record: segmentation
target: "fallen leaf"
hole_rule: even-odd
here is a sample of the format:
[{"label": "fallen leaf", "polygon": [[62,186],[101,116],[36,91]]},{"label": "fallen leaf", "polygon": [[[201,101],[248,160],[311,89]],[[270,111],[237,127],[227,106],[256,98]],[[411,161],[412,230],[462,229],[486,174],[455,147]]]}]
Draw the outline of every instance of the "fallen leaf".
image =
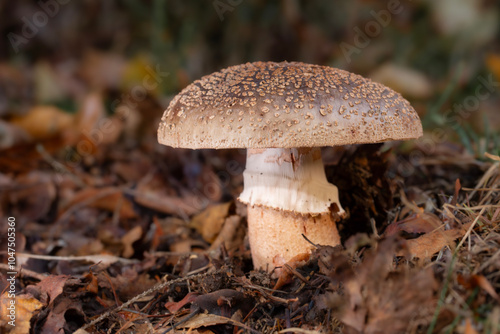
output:
[{"label": "fallen leaf", "polygon": [[121,190],[117,188],[110,187],[96,188],[90,188],[90,187],[82,190],[74,195],[69,202],[65,204],[60,213],[61,215],[68,209],[85,201],[86,206],[93,207],[112,212],[119,209],[120,218],[125,219],[130,219],[136,217],[132,204],[129,200],[125,198]]},{"label": "fallen leaf", "polygon": [[470,318],[467,318],[465,322],[464,334],[478,334],[477,330],[473,328],[472,322]]},{"label": "fallen leaf", "polygon": [[[138,274],[136,265],[131,267],[125,267],[122,269],[122,273],[115,276],[111,276],[102,271],[97,274],[98,280],[98,287],[101,289],[108,289],[108,291],[115,290],[119,290],[119,295],[121,300],[129,300],[154,286],[159,282],[145,273]],[[143,301],[150,301],[155,295],[147,295],[140,299]],[[135,263],[139,263],[137,260]]]},{"label": "fallen leaf", "polygon": [[482,275],[472,275],[468,276],[458,275],[457,279],[460,284],[466,288],[471,290],[477,287],[479,287],[488,293],[493,298],[500,302],[500,297],[486,277]]},{"label": "fallen leaf", "polygon": [[91,93],[85,97],[75,117],[75,123],[80,132],[88,136],[92,136],[92,130],[96,128],[99,120],[105,117],[105,112],[101,94],[95,93]]},{"label": "fallen leaf", "polygon": [[377,247],[370,249],[365,255],[364,261],[354,268],[355,274],[349,279],[343,282],[345,295],[337,295],[337,301],[331,300],[343,311],[339,318],[343,323],[359,332],[370,334],[403,332],[408,329],[408,324],[432,315],[437,301],[435,297],[437,286],[432,269],[410,271],[397,271],[393,266],[394,253],[401,247],[401,239],[393,237],[379,241]]},{"label": "fallen leaf", "polygon": [[13,183],[5,193],[11,206],[12,213],[21,219],[28,221],[33,220],[38,220],[46,217],[51,209],[53,203],[56,199],[57,191],[50,174],[40,171],[35,170],[27,174],[19,176],[14,184]]},{"label": "fallen leaf", "polygon": [[319,331],[309,330],[298,328],[287,328],[277,332],[280,334],[292,333],[309,334],[321,334],[321,332]]},{"label": "fallen leaf", "polygon": [[240,322],[229,318],[213,314],[206,314],[202,313],[198,314],[184,323],[177,326],[180,328],[188,328],[189,330],[196,329],[204,327],[227,324],[242,328],[249,330],[251,328]]},{"label": "fallen leaf", "polygon": [[59,298],[54,304],[52,308],[47,311],[49,311],[45,319],[40,324],[42,328],[35,328],[36,332],[42,334],[50,334],[62,332],[73,332],[85,324],[85,315],[82,309],[82,302],[79,300],[75,300],[68,298]]},{"label": "fallen leaf", "polygon": [[83,283],[85,283],[83,287],[78,290],[79,291],[84,291],[96,294],[98,293],[98,280],[96,274],[95,276],[91,269],[87,274],[85,274],[82,278]]},{"label": "fallen leaf", "polygon": [[294,269],[308,261],[310,257],[310,253],[302,253],[295,256],[291,259],[284,265],[282,266],[281,270],[275,270],[278,272],[279,276],[278,280],[273,288],[274,290],[278,290],[283,286],[291,282],[291,281],[294,276],[294,272],[287,268],[291,268]]},{"label": "fallen leaf", "polygon": [[48,304],[52,303],[63,291],[64,287],[69,280],[74,278],[68,275],[51,275],[39,282],[35,287],[40,293],[46,293],[48,297]]},{"label": "fallen leaf", "polygon": [[129,231],[121,238],[124,248],[122,256],[125,258],[130,258],[134,253],[133,243],[141,238],[142,234],[142,227],[140,226],[136,226]]},{"label": "fallen leaf", "polygon": [[216,238],[220,231],[229,212],[232,202],[227,202],[229,203],[224,203],[210,206],[198,214],[193,217],[190,223],[190,227],[195,228],[202,236],[207,242],[212,243]]},{"label": "fallen leaf", "polygon": [[71,130],[73,127],[74,117],[71,115],[53,106],[46,105],[48,106],[35,106],[25,115],[20,117],[16,117],[11,120],[12,124],[16,125],[24,130],[35,139],[45,139],[57,135],[66,130]]},{"label": "fallen leaf", "polygon": [[464,236],[469,225],[469,224],[461,226],[463,227],[449,230],[435,230],[431,232],[414,239],[406,240],[406,249],[398,251],[396,256],[410,256],[413,258],[417,258],[425,260],[432,258],[432,256],[438,252],[444,247],[453,245],[456,239]]},{"label": "fallen leaf", "polygon": [[6,329],[6,333],[11,334],[22,334],[29,333],[31,326],[30,321],[34,314],[43,307],[42,303],[30,294],[21,294],[15,296],[15,328],[8,324],[11,320],[9,307],[13,299],[8,297],[8,293],[3,293],[0,297],[0,319],[0,329]]},{"label": "fallen leaf", "polygon": [[188,304],[194,301],[198,295],[198,293],[190,292],[180,301],[178,302],[170,302],[170,301],[165,303],[164,307],[170,311],[168,312],[175,313],[183,307]]},{"label": "fallen leaf", "polygon": [[385,232],[385,236],[390,236],[399,232],[402,231],[413,234],[428,233],[432,232],[444,224],[440,220],[436,215],[426,212],[422,212],[400,221],[392,223],[388,226]]},{"label": "fallen leaf", "polygon": [[238,229],[241,225],[241,217],[237,215],[233,215],[228,217],[224,220],[224,223],[217,236],[208,250],[210,251],[218,249],[223,243],[227,249],[230,250],[237,247],[243,243],[244,236],[242,235],[238,239]]},{"label": "fallen leaf", "polygon": [[197,207],[189,204],[189,199],[182,198],[178,197],[168,196],[162,196],[154,192],[150,191],[140,190],[136,190],[134,198],[135,202],[145,207],[155,210],[159,212],[170,214],[174,214],[180,217],[187,217],[193,214],[198,211]]}]

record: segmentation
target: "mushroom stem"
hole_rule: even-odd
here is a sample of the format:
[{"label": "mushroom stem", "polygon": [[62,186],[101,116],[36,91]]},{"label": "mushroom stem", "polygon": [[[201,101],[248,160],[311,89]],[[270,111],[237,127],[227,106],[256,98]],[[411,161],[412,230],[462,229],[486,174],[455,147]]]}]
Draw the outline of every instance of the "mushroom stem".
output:
[{"label": "mushroom stem", "polygon": [[275,149],[248,149],[246,168],[244,175],[244,189],[239,199],[248,205],[248,224],[250,247],[255,268],[263,268],[269,270],[282,265],[298,254],[310,252],[313,246],[302,237],[303,233],[312,243],[335,246],[341,244],[335,222],[345,214],[339,202],[337,187],[327,181],[321,157],[321,150],[316,148]]}]

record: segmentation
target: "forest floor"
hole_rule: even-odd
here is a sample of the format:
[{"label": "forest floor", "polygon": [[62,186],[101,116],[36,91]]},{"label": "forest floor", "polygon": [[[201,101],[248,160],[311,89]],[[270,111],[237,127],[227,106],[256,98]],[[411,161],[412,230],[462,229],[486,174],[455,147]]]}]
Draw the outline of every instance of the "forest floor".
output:
[{"label": "forest floor", "polygon": [[[105,132],[97,143],[74,129],[94,128],[103,115],[100,95],[90,94],[73,120],[53,107],[41,107],[14,123],[25,129],[36,123],[38,129],[52,126],[50,136],[42,132],[36,142],[22,140],[3,150],[0,159],[0,199],[2,214],[2,238],[12,226],[15,231],[15,254],[8,254],[7,243],[2,240],[0,282],[2,312],[0,326],[5,333],[50,333],[63,332],[94,333],[412,333],[500,333],[500,158],[488,154],[479,161],[460,146],[444,141],[422,146],[423,141],[342,147],[323,149],[327,179],[339,187],[342,202],[349,216],[339,224],[342,247],[319,246],[309,257],[287,263],[279,278],[265,272],[253,270],[246,232],[246,208],[235,199],[241,191],[245,154],[244,150],[178,150],[157,145],[155,133],[156,123],[143,121],[134,124],[135,133],[143,133],[143,140],[132,142],[126,132],[131,118],[121,122],[118,130]],[[15,293],[15,327],[10,325],[10,301],[9,291]],[[146,106],[161,116],[161,108],[146,99]],[[9,255],[15,255],[15,270],[9,266]],[[108,122],[121,121],[111,115]],[[15,281],[8,280],[15,271]]]}]

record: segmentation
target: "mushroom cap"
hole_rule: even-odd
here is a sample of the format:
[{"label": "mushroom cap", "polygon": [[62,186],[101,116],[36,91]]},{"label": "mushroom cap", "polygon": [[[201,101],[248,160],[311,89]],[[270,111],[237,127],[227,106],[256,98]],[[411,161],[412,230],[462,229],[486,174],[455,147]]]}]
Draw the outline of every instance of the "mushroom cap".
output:
[{"label": "mushroom cap", "polygon": [[158,131],[158,141],[162,144],[176,147],[196,149],[205,148],[275,148],[316,147],[379,142],[391,140],[403,140],[420,137],[422,133],[422,127],[418,114],[400,94],[383,85],[349,72],[331,67],[294,62],[255,62],[230,67],[203,77],[189,85],[171,101],[161,120]]}]

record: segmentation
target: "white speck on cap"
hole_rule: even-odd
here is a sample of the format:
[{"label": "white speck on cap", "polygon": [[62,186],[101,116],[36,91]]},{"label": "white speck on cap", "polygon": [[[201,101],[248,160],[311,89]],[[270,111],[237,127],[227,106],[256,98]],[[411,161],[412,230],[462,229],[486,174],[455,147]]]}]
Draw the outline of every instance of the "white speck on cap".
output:
[{"label": "white speck on cap", "polygon": [[172,100],[162,118],[158,131],[158,141],[162,144],[174,147],[197,149],[206,148],[276,148],[315,147],[367,143],[417,138],[422,135],[422,127],[418,115],[408,102],[398,93],[383,85],[349,72],[330,67],[294,62],[255,62],[230,67],[201,78],[188,86]]}]

